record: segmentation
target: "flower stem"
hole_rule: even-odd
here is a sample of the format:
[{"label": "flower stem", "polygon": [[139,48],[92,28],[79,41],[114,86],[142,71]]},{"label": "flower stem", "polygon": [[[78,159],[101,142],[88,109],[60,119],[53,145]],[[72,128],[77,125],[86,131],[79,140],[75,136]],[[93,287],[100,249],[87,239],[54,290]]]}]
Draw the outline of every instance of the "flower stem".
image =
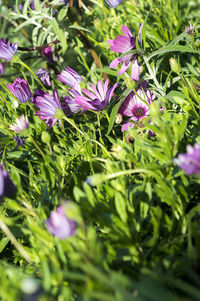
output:
[{"label": "flower stem", "polygon": [[22,256],[27,262],[31,263],[31,260],[28,254],[22,246],[17,240],[5,223],[0,219],[0,227],[1,229],[9,239],[12,243]]}]

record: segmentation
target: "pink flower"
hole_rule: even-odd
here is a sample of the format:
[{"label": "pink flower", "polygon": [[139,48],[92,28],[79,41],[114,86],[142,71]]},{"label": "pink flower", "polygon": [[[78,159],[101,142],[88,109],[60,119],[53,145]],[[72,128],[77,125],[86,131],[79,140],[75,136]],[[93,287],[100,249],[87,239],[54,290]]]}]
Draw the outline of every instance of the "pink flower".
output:
[{"label": "pink flower", "polygon": [[72,220],[67,217],[64,210],[62,206],[58,206],[56,210],[57,211],[52,211],[50,214],[50,218],[46,220],[45,224],[49,232],[60,239],[64,239],[69,237],[75,234],[76,232],[76,222]]},{"label": "pink flower", "polygon": [[40,110],[35,114],[38,116],[43,120],[47,120],[45,122],[49,127],[53,127],[55,123],[56,123],[58,119],[61,126],[62,126],[62,124],[61,120],[58,115],[60,114],[58,113],[63,111],[61,105],[57,91],[53,90],[53,96],[52,96],[48,93],[41,90],[36,90],[33,96],[33,102]]},{"label": "pink flower", "polygon": [[[118,35],[116,39],[106,41],[111,45],[109,49],[115,52],[125,54],[124,56],[114,59],[110,64],[110,68],[115,68],[123,62],[124,62],[118,72],[118,76],[124,73],[129,67],[132,64],[131,76],[133,80],[138,81],[140,72],[140,67],[138,63],[137,54],[134,53],[126,54],[128,52],[136,49],[136,37],[134,37],[132,33],[127,26],[123,25],[122,27],[122,31],[125,35]],[[142,23],[139,30],[138,39],[140,45],[141,43],[141,33],[143,25],[143,23]]]},{"label": "pink flower", "polygon": [[104,86],[103,86],[101,81],[99,80],[97,84],[97,89],[91,82],[91,87],[93,92],[91,92],[85,89],[82,89],[82,92],[88,97],[81,95],[79,95],[75,96],[75,101],[83,111],[88,110],[96,111],[100,111],[104,110],[110,101],[118,84],[119,83],[115,83],[112,87],[109,88],[109,82],[108,78],[105,82]]},{"label": "pink flower", "polygon": [[129,94],[125,99],[119,109],[119,114],[120,112],[123,116],[127,116],[132,117],[129,119],[123,124],[121,129],[122,131],[127,130],[128,127],[132,128],[134,127],[134,123],[140,120],[149,115],[149,106],[156,96],[149,90],[146,90],[146,91],[141,88],[140,88],[136,91],[136,95],[132,90]]},{"label": "pink flower", "polygon": [[194,174],[200,175],[200,145],[196,143],[193,147],[191,145],[187,145],[187,152],[186,154],[180,153],[177,158],[173,160],[177,165],[189,175]]},{"label": "pink flower", "polygon": [[18,133],[24,130],[25,129],[27,129],[29,125],[29,122],[27,116],[22,115],[18,118],[20,119],[17,119],[15,124],[10,125],[10,129]]}]

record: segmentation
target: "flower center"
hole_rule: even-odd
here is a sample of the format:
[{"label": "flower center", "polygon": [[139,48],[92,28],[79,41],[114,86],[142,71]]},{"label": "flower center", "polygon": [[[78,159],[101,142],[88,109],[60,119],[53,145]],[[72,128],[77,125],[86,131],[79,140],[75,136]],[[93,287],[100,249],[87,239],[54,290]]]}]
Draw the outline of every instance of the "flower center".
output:
[{"label": "flower center", "polygon": [[138,117],[139,117],[143,116],[145,112],[144,108],[138,107],[138,108],[134,110],[134,115]]}]

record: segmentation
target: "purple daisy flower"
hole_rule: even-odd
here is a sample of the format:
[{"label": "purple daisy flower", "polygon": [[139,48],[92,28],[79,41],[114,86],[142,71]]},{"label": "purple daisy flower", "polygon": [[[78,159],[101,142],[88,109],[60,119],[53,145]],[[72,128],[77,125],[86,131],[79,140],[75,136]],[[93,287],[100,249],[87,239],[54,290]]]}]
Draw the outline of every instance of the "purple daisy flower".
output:
[{"label": "purple daisy flower", "polygon": [[106,2],[107,2],[109,6],[114,8],[120,4],[121,4],[122,0],[106,0]]},{"label": "purple daisy flower", "polygon": [[20,78],[16,78],[12,85],[8,84],[7,85],[8,88],[11,92],[20,102],[24,103],[28,101],[31,97],[31,92],[28,84],[25,80]]},{"label": "purple daisy flower", "polygon": [[29,122],[27,116],[22,115],[18,118],[20,119],[17,119],[15,124],[10,125],[10,129],[16,132],[17,133],[18,133],[24,130],[25,129],[27,129],[29,125]]},{"label": "purple daisy flower", "polygon": [[109,85],[109,81],[108,79],[105,81],[104,88],[101,81],[99,79],[97,86],[97,90],[95,87],[91,82],[91,87],[93,91],[93,93],[85,89],[81,90],[88,96],[78,95],[75,97],[75,101],[83,111],[88,110],[96,111],[100,111],[104,110],[110,101],[116,88],[118,84],[119,83],[115,83],[113,87],[109,88],[108,85]]},{"label": "purple daisy flower", "polygon": [[77,96],[81,96],[81,95],[78,91],[71,89],[68,90],[68,91],[70,95],[71,96],[66,96],[64,97],[64,101],[63,110],[65,110],[67,115],[70,116],[70,115],[78,112],[79,110],[80,112],[80,105],[75,102],[76,95]]},{"label": "purple daisy flower", "polygon": [[61,82],[68,85],[79,92],[80,94],[81,92],[79,83],[83,81],[83,78],[75,71],[69,67],[66,67],[64,71],[63,69],[61,72],[57,77]]},{"label": "purple daisy flower", "polygon": [[0,63],[0,75],[3,75],[5,71],[5,64],[4,63]]},{"label": "purple daisy flower", "polygon": [[174,162],[175,163],[189,175],[194,174],[200,175],[200,145],[196,143],[193,147],[191,145],[187,145],[187,153],[185,154],[182,153],[177,156],[179,157],[173,160]]},{"label": "purple daisy flower", "polygon": [[48,71],[41,68],[40,68],[36,74],[37,76],[45,86],[51,86],[50,77],[49,78],[49,73]]},{"label": "purple daisy flower", "polygon": [[2,164],[0,164],[0,198],[2,198],[4,196],[10,197],[15,194],[16,190],[16,186],[13,183],[9,176],[8,172],[5,170],[4,169]]},{"label": "purple daisy flower", "polygon": [[46,220],[45,224],[47,228],[48,231],[53,235],[59,238],[60,239],[64,239],[69,237],[75,234],[76,232],[76,222],[68,218],[67,217],[64,210],[62,206],[58,206],[58,208],[50,213],[50,218]]},{"label": "purple daisy flower", "polygon": [[2,37],[0,40],[0,59],[7,61],[10,61],[15,53],[16,53],[17,49],[17,47],[18,43],[10,44],[10,43],[7,38],[5,41]]},{"label": "purple daisy flower", "polygon": [[[124,73],[129,67],[132,63],[131,77],[133,80],[138,81],[140,72],[140,67],[138,63],[137,54],[126,54],[128,52],[136,49],[136,37],[134,37],[132,33],[127,26],[123,25],[122,27],[122,31],[125,35],[118,35],[116,39],[106,41],[111,45],[109,49],[115,52],[125,54],[125,55],[121,57],[114,59],[110,64],[110,68],[116,68],[120,63],[124,62],[118,72],[118,76]],[[141,44],[141,34],[144,21],[140,27],[138,37],[139,44]]]},{"label": "purple daisy flower", "polygon": [[59,120],[60,125],[62,126],[62,124],[61,120],[58,116],[59,114],[62,110],[61,104],[59,99],[57,91],[54,90],[53,92],[53,96],[52,96],[48,93],[41,90],[36,90],[33,96],[33,103],[41,110],[37,112],[35,114],[41,118],[39,119],[46,120],[45,122],[49,127],[53,127],[57,120]]},{"label": "purple daisy flower", "polygon": [[[119,109],[119,113],[123,115],[123,116],[127,116],[132,117],[126,121],[123,125],[121,129],[122,131],[127,130],[128,127],[133,128],[134,126],[134,122],[136,122],[140,120],[149,115],[149,106],[156,97],[150,90],[146,90],[146,91],[141,88],[140,88],[136,91],[137,93],[136,95],[132,90],[129,94],[125,99]],[[145,85],[145,83],[143,83],[143,88]]]}]

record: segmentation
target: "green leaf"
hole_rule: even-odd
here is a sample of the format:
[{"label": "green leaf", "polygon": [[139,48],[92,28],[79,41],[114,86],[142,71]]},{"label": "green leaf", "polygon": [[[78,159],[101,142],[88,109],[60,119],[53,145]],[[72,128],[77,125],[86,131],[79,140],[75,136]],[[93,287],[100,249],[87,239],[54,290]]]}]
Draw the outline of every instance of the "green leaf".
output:
[{"label": "green leaf", "polygon": [[90,31],[90,30],[80,26],[76,25],[72,25],[68,27],[70,28],[80,30],[92,33],[92,31]]},{"label": "green leaf", "polygon": [[66,38],[64,33],[62,29],[60,29],[58,24],[55,18],[53,18],[52,23],[52,27],[59,40],[60,40],[62,45],[62,49],[63,53],[66,51],[67,47]]},{"label": "green leaf", "polygon": [[64,19],[67,14],[68,10],[68,5],[66,8],[62,8],[59,12],[58,16],[58,20],[61,21]]},{"label": "green leaf", "polygon": [[125,199],[120,192],[116,192],[115,195],[115,206],[116,210],[120,217],[123,222],[126,222],[127,220],[127,218],[126,203]]},{"label": "green leaf", "polygon": [[120,106],[124,100],[130,92],[131,91],[130,89],[126,89],[126,90],[123,95],[120,101],[113,107],[110,117],[109,126],[108,125],[107,135],[109,135],[113,127],[115,121],[116,115]]},{"label": "green leaf", "polygon": [[7,237],[5,237],[1,239],[0,244],[0,254],[2,252],[8,243],[9,242],[9,238]]},{"label": "green leaf", "polygon": [[171,45],[163,47],[158,50],[157,50],[152,53],[151,54],[147,59],[148,62],[152,57],[153,57],[157,55],[163,54],[171,52],[175,52],[190,53],[195,53],[200,54],[200,51],[199,50],[195,50],[188,46],[176,45]]}]

